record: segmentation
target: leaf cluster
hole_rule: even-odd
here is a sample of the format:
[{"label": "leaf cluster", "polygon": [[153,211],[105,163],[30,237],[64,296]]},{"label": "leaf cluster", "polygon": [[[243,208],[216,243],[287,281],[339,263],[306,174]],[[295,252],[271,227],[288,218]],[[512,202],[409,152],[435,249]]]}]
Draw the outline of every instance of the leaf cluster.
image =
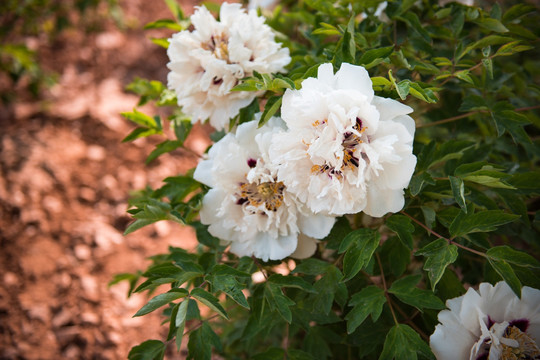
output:
[{"label": "leaf cluster", "polygon": [[[213,353],[232,359],[434,359],[427,342],[446,300],[464,294],[464,285],[505,280],[518,297],[524,285],[540,289],[540,255],[538,199],[540,194],[539,147],[539,50],[535,46],[540,28],[538,8],[522,3],[476,7],[453,3],[442,6],[433,1],[389,2],[382,18],[374,14],[381,1],[307,0],[301,2],[283,1],[272,11],[264,11],[267,21],[290,51],[293,59],[285,75],[256,73],[240,82],[232,91],[254,91],[259,96],[231,122],[231,130],[261,110],[260,125],[279,112],[284,91],[298,89],[305,78],[316,76],[317,66],[330,61],[337,70],[343,62],[364,66],[370,73],[376,95],[399,99],[415,109],[416,130],[414,148],[418,163],[406,193],[403,211],[376,220],[360,213],[340,217],[328,237],[319,242],[316,254],[309,259],[262,262],[254,258],[236,257],[196,219],[206,188],[192,179],[191,174],[166,179],[163,188],[141,190],[131,200],[133,221],[126,233],[159,220],[173,220],[193,227],[200,244],[194,253],[177,248],[152,258],[152,264],[143,273],[119,275],[115,281],[129,281],[133,292],[159,292],[135,316],[162,308],[170,330],[164,341],[150,340],[132,349],[129,359],[162,359],[168,342],[187,342],[188,358],[210,359]],[[190,119],[175,107],[175,96],[159,82],[136,79],[128,88],[141,96],[140,106],[149,101],[172,111],[167,120],[175,138],[169,138],[161,119],[134,110],[123,115],[138,126],[125,141],[152,135],[166,137],[149,156],[149,161],[166,152],[182,147],[191,127]],[[185,30],[187,21],[173,1],[167,1],[176,19],[155,22],[148,26]],[[211,136],[215,142],[225,134],[219,131]]]}]

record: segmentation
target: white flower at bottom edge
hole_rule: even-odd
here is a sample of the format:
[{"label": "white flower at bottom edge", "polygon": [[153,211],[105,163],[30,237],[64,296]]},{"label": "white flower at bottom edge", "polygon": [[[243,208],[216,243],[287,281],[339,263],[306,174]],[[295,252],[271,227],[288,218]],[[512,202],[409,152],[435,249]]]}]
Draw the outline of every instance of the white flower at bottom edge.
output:
[{"label": "white flower at bottom edge", "polygon": [[257,16],[256,10],[245,11],[240,4],[222,3],[220,10],[220,22],[216,20],[204,6],[198,8],[191,17],[193,31],[185,30],[175,34],[169,40],[169,46],[167,51],[170,61],[166,66],[171,70],[168,76],[168,87],[176,92],[178,101],[184,112],[192,117],[193,122],[209,119],[210,124],[219,131],[228,127],[230,117],[236,116],[240,109],[250,104],[260,92],[230,91],[242,78],[253,75],[254,70],[260,73],[285,72],[284,67],[291,61],[288,48],[282,48],[280,44],[275,42],[273,30],[263,22],[266,18]]},{"label": "white flower at bottom edge", "polygon": [[263,260],[279,260],[291,255],[299,258],[310,257],[316,249],[316,240],[327,236],[336,220],[332,217],[314,214],[297,201],[282,182],[276,180],[276,171],[269,160],[267,151],[274,133],[280,126],[281,120],[273,117],[268,124],[258,129],[256,120],[239,125],[235,134],[230,133],[213,145],[208,154],[208,159],[200,162],[195,170],[194,177],[197,181],[212,187],[204,197],[200,213],[201,223],[209,225],[210,234],[231,243],[230,251],[240,256],[254,256]]},{"label": "white flower at bottom edge", "polygon": [[439,323],[430,338],[430,346],[437,359],[442,360],[468,359],[476,360],[540,359],[539,345],[540,341],[540,290],[523,286],[521,300],[516,296],[506,282],[500,282],[493,286],[488,283],[480,283],[478,292],[471,288],[462,296],[447,300],[446,305],[449,309],[441,311],[438,316]]},{"label": "white flower at bottom edge", "polygon": [[406,114],[412,112],[411,108],[394,100],[375,96],[369,75],[363,67],[344,63],[335,75],[331,63],[319,65],[318,77],[305,79],[300,90],[286,90],[282,103],[282,117],[289,129],[274,136],[270,150],[271,157],[278,169],[278,178],[293,193],[314,212],[335,215],[363,212],[375,217],[401,210],[404,204],[404,191],[412,176],[416,163],[416,158],[412,153],[412,145],[415,128],[414,120]]}]

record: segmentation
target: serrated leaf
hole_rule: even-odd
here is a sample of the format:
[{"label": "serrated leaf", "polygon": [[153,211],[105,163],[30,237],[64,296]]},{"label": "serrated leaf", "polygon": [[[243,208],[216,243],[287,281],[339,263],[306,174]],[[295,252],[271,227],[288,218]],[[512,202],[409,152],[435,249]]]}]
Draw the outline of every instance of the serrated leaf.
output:
[{"label": "serrated leaf", "polygon": [[393,282],[388,292],[394,294],[398,299],[407,304],[415,307],[421,311],[425,308],[441,310],[445,308],[444,303],[430,291],[420,289],[416,287],[421,278],[421,275],[410,275]]},{"label": "serrated leaf", "polygon": [[459,178],[453,176],[449,176],[449,179],[453,195],[456,202],[463,210],[466,214],[467,213],[467,209],[465,197],[464,192],[465,189],[463,181]]},{"label": "serrated leaf", "polygon": [[374,252],[378,246],[380,241],[380,233],[372,229],[362,228],[349,233],[343,240],[338,252],[341,253],[347,251],[343,260],[343,268],[344,276],[342,281],[348,281],[358,273],[362,268],[368,264]]},{"label": "serrated leaf", "polygon": [[496,230],[498,226],[500,226],[514,221],[520,217],[520,215],[508,214],[500,210],[488,210],[475,213],[469,213],[456,217],[449,228],[450,234],[454,237],[461,236],[476,232],[488,232]]},{"label": "serrated leaf", "polygon": [[190,295],[192,298],[196,299],[207,306],[211,309],[216,312],[225,319],[229,319],[229,318],[225,310],[221,305],[216,297],[207,291],[201,288],[195,288],[191,290]]},{"label": "serrated leaf", "polygon": [[351,334],[370,314],[373,322],[377,321],[382,312],[383,306],[386,302],[386,298],[383,289],[373,285],[371,285],[364,288],[359,292],[353,295],[348,305],[354,308],[346,315],[345,320],[347,320],[347,333]]},{"label": "serrated leaf", "polygon": [[398,215],[393,215],[387,219],[385,223],[388,228],[396,233],[403,244],[404,245],[411,250],[413,249],[413,239],[412,234],[414,231],[414,227],[412,224],[410,219],[406,216],[397,214]]},{"label": "serrated leaf", "polygon": [[153,298],[145,305],[140,309],[137,312],[133,317],[141,316],[149,313],[155,310],[160,307],[180,298],[185,297],[189,295],[188,291],[184,289],[173,289],[168,292],[163,294],[158,295]]},{"label": "serrated leaf", "polygon": [[429,347],[414,330],[407,325],[403,324],[399,324],[392,327],[392,328],[387,335],[381,355],[380,355],[379,360],[390,360],[394,359],[399,360],[418,360],[418,353],[429,359],[435,359],[435,358]]},{"label": "serrated leaf", "polygon": [[128,355],[128,360],[159,360],[163,359],[166,347],[164,343],[158,340],[148,340],[136,346],[131,349]]},{"label": "serrated leaf", "polygon": [[457,246],[452,244],[448,244],[448,241],[442,238],[439,238],[417,251],[415,255],[422,255],[426,257],[423,269],[428,272],[432,289],[433,291],[441,278],[447,266],[451,264],[456,260],[458,255]]}]

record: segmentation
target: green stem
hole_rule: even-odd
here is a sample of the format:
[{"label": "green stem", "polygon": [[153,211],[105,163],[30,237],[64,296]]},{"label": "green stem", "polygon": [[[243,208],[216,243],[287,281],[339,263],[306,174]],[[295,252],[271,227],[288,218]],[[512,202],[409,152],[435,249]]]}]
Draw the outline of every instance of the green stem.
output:
[{"label": "green stem", "polygon": [[385,297],[386,297],[388,305],[391,311],[393,318],[394,321],[396,325],[399,325],[399,323],[396,316],[393,308],[391,299],[387,290],[387,287],[384,273],[382,264],[378,253],[375,253],[380,270],[382,279]]}]

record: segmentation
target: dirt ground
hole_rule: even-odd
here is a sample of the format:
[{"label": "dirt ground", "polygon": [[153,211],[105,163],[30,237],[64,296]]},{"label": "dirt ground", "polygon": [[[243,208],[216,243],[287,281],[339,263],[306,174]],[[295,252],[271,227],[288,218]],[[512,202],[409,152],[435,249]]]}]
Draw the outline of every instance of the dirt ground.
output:
[{"label": "dirt ground", "polygon": [[[143,269],[148,263],[147,257],[165,251],[169,245],[193,248],[196,244],[192,230],[172,223],[162,222],[124,237],[122,233],[131,219],[126,214],[129,192],[147,185],[159,186],[163,178],[182,173],[196,165],[197,156],[178,150],[144,166],[144,160],[158,140],[138,140],[134,143],[120,143],[133,127],[118,113],[132,110],[139,98],[124,91],[124,87],[136,76],[166,81],[166,53],[147,39],[153,34],[142,30],[144,23],[171,16],[163,1],[126,0],[122,4],[127,28],[121,31],[111,22],[106,22],[103,32],[86,34],[72,29],[65,32],[51,44],[39,39],[29,39],[38,49],[45,67],[59,74],[58,83],[44,94],[44,101],[37,102],[24,99],[0,111],[0,359],[126,359],[130,348],[149,338],[163,339],[167,329],[160,325],[159,311],[141,318],[131,317],[147,300],[146,295],[135,295],[128,299],[126,282],[109,288],[107,284],[115,274]],[[195,152],[202,153],[208,144],[205,128],[197,127],[185,144]],[[190,0],[182,4],[187,14],[193,12]],[[181,353],[170,358],[184,358]]]}]

